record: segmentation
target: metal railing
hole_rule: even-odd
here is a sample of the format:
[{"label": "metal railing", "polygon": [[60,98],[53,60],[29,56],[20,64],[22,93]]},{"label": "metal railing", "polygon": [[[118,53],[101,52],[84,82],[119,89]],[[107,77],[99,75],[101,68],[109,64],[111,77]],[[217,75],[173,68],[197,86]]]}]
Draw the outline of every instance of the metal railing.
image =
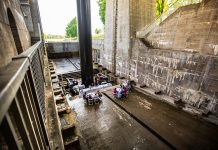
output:
[{"label": "metal railing", "polygon": [[179,8],[183,6],[186,6],[187,5],[200,3],[203,0],[178,0],[176,1],[169,6],[169,8],[153,21],[148,25],[140,31],[137,32],[136,35],[137,38],[144,38],[155,29],[167,18],[171,15]]},{"label": "metal railing", "polygon": [[0,150],[2,146],[11,149],[37,149],[41,150],[48,149],[49,145],[48,143],[48,139],[45,127],[45,109],[44,78],[44,74],[43,70],[44,66],[43,60],[44,50],[43,52],[42,42],[40,41],[35,44],[24,52],[17,56],[13,58],[11,63],[3,70],[0,71],[0,132],[0,136],[3,142],[4,143],[0,143]]}]

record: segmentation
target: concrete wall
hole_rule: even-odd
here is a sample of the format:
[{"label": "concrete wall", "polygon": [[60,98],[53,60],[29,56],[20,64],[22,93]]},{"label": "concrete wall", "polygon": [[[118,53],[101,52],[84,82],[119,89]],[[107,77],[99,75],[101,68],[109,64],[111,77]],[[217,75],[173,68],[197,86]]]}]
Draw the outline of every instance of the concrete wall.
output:
[{"label": "concrete wall", "polygon": [[[38,1],[36,0],[19,0],[20,2],[21,8],[24,18],[25,22],[31,37],[31,41],[32,45],[39,41],[40,39],[40,34],[43,35],[43,32],[41,23],[41,19],[39,10],[38,5]],[[40,32],[39,30],[41,30],[41,34]]]},{"label": "concrete wall", "polygon": [[55,58],[72,57],[78,57],[79,55],[79,43],[77,42],[49,42],[45,44],[49,59],[50,58]]},{"label": "concrete wall", "polygon": [[[72,57],[79,57],[79,43],[77,42],[49,42],[45,43],[45,44],[49,59],[50,58],[55,58]],[[93,60],[96,60],[96,62],[100,62],[100,59],[98,55],[100,55],[100,51],[101,52],[101,54],[104,49],[104,40],[102,39],[98,39],[100,40],[94,40],[92,41],[93,55]]]},{"label": "concrete wall", "polygon": [[26,25],[29,32],[33,32],[34,30],[33,26],[33,22],[32,17],[31,10],[29,2],[29,0],[20,0],[21,8],[21,10],[23,14]]},{"label": "concrete wall", "polygon": [[130,68],[130,78],[136,81],[140,84],[145,84],[150,87],[156,90],[160,90],[167,95],[178,99],[182,99],[185,103],[197,108],[198,109],[209,110],[214,114],[218,115],[218,76],[218,57],[210,55],[204,55],[197,53],[193,53],[181,51],[177,51],[158,49],[148,48],[144,46],[144,44],[136,40],[133,46],[133,50],[134,52],[131,59]]},{"label": "concrete wall", "polygon": [[132,40],[135,36],[135,32],[140,28],[145,26],[152,21],[155,14],[155,2],[148,0],[136,0],[138,1],[130,0],[111,0],[107,1],[106,8],[106,17],[104,45],[104,50],[101,55],[102,61],[100,63],[106,67],[106,68],[115,73],[125,76],[129,74],[129,62],[131,54],[131,46]]},{"label": "concrete wall", "polygon": [[[181,8],[168,18],[155,30],[149,35],[147,40],[155,47],[151,48],[147,48],[140,40],[135,38],[135,32],[147,25],[155,15],[155,5],[150,0],[148,4],[143,1],[132,1],[122,0],[118,2],[117,11],[118,15],[114,17],[114,10],[109,6],[106,15],[106,23],[110,23],[105,27],[105,48],[101,58],[103,58],[101,63],[110,70],[116,69],[116,75],[123,76],[134,80],[139,84],[145,84],[149,87],[156,90],[161,90],[164,94],[177,99],[181,99],[187,105],[200,110],[208,110],[213,114],[218,116],[218,57],[216,56],[218,53],[217,47],[218,43],[218,24],[217,20],[218,4],[217,0],[204,0],[201,4],[197,4],[184,7]],[[114,5],[111,0],[108,5]],[[114,55],[116,58],[113,65],[113,59]],[[116,49],[114,49],[114,45],[117,45]],[[114,23],[117,18],[116,25]]]},{"label": "concrete wall", "polygon": [[114,49],[115,49],[115,39],[116,23],[115,21],[117,17],[116,16],[117,4],[117,0],[107,0],[106,3],[106,16],[105,29],[104,46],[104,50],[101,54],[101,61],[100,63],[110,70],[112,71],[114,64],[114,58],[116,53]]},{"label": "concrete wall", "polygon": [[92,40],[92,54],[94,62],[99,63],[102,61],[101,58],[101,56],[99,56],[103,53],[104,49],[104,39],[102,39],[94,40],[96,39]]},{"label": "concrete wall", "polygon": [[15,19],[16,25],[18,30],[19,36],[23,50],[24,50],[31,46],[31,42],[28,29],[27,28],[24,20],[23,15],[21,11],[19,1],[10,0],[6,0],[2,1],[2,0],[0,2],[0,68],[1,68],[7,65],[11,60],[13,56],[17,55],[17,51],[12,33],[9,22],[7,11],[8,7],[10,9]]},{"label": "concrete wall", "polygon": [[205,0],[203,3],[191,5],[179,8],[175,13],[168,18],[157,28],[148,36],[146,40],[150,42],[153,47],[157,48],[166,49],[181,50],[194,52],[198,52],[202,54],[217,55],[218,53],[218,2],[215,0]]},{"label": "concrete wall", "polygon": [[93,39],[92,42],[92,48],[94,49],[103,50],[104,48],[104,39],[99,39],[97,40]]},{"label": "concrete wall", "polygon": [[118,3],[118,10],[117,27],[117,31],[116,42],[117,46],[116,53],[116,73],[119,74],[121,75],[119,76],[126,76],[128,73],[129,68],[130,52],[129,54],[130,48],[130,13],[129,15],[130,9],[129,11],[130,5],[129,0],[119,0]]},{"label": "concrete wall", "polygon": [[152,0],[149,1],[149,0],[130,0],[130,19],[131,37],[133,38],[136,36],[136,32],[140,30],[150,23],[152,21],[153,21],[156,16],[156,11],[155,2]]},{"label": "concrete wall", "polygon": [[[28,31],[30,32],[31,40],[32,44],[33,44],[40,40],[40,34],[43,35],[43,32],[41,20],[39,9],[38,2],[38,0],[29,0],[30,7],[32,20],[33,26],[33,31]],[[41,33],[38,31],[41,30]]]}]

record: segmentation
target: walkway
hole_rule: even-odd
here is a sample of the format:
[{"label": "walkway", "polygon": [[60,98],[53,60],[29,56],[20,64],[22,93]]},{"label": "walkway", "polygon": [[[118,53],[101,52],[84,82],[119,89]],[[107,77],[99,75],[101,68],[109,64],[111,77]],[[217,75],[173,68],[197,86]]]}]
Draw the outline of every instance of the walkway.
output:
[{"label": "walkway", "polygon": [[217,139],[218,131],[218,126],[217,126],[196,118],[176,108],[165,103],[148,97],[140,93],[136,92],[130,92],[128,99],[121,100],[114,100],[114,96],[112,95],[112,91],[106,91],[106,93],[111,99],[113,101],[119,105],[129,113],[138,119],[141,123],[145,125],[153,131],[158,134],[172,145],[177,149],[217,149],[218,145],[218,137]]},{"label": "walkway", "polygon": [[161,149],[170,149],[166,145],[136,121],[112,102],[107,97],[103,96],[102,100],[104,101],[101,104],[93,106],[89,106],[85,105],[83,99],[78,99],[69,101],[70,106],[72,107],[77,114],[77,118],[79,123],[79,125],[81,132],[81,137],[80,141],[82,149],[105,150],[109,149],[114,150],[128,150]]}]

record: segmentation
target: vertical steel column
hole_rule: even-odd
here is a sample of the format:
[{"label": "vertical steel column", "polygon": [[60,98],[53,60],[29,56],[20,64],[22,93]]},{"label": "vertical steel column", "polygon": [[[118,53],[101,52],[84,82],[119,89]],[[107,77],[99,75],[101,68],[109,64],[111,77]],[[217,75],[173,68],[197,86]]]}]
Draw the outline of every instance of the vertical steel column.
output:
[{"label": "vertical steel column", "polygon": [[81,70],[82,82],[87,88],[92,82],[93,84],[93,71],[92,52],[92,46],[91,27],[91,23],[90,4],[90,0],[77,0],[77,7],[78,25],[80,49],[80,60]]}]

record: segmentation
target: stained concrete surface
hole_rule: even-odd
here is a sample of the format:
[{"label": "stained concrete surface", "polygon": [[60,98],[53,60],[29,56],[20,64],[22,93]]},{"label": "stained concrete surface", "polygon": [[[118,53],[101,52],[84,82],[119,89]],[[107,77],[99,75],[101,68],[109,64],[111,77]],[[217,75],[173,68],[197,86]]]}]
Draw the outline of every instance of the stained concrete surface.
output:
[{"label": "stained concrete surface", "polygon": [[151,128],[172,145],[178,149],[218,149],[218,139],[217,137],[218,133],[218,126],[214,125],[203,120],[197,118],[163,102],[153,99],[135,91],[130,93],[128,99],[118,100],[114,99],[114,97],[111,90],[105,93],[110,97],[117,103],[124,108],[138,119]]},{"label": "stained concrete surface", "polygon": [[80,70],[77,69],[77,66],[75,66],[75,62],[77,65],[80,61],[79,62],[79,58],[65,58],[61,59],[52,59],[53,63],[54,61],[54,66],[57,74],[63,74],[72,72],[76,72]]},{"label": "stained concrete surface", "polygon": [[[195,4],[182,7],[177,10],[153,30],[149,34],[144,40],[135,38],[136,32],[146,26],[145,22],[149,24],[149,20],[153,21],[155,17],[155,11],[152,11],[155,6],[155,1],[147,0],[123,0],[118,2],[118,6],[116,7],[116,1],[107,1],[104,48],[101,52],[100,64],[112,72],[122,77],[130,78],[140,84],[145,84],[150,88],[157,90],[161,90],[164,94],[177,99],[182,99],[190,107],[195,107],[196,110],[211,111],[211,118],[218,119],[218,62],[218,19],[217,15],[218,5],[217,0],[202,0],[202,4]],[[116,14],[117,8],[119,13]],[[131,9],[126,13],[127,9]]]},{"label": "stained concrete surface", "polygon": [[82,149],[104,150],[108,149],[119,150],[125,150],[132,149],[130,150],[143,149],[170,149],[166,145],[142,126],[136,121],[107,98],[107,97],[103,96],[101,104],[93,106],[87,106],[84,102],[82,98],[79,98],[75,100],[67,100],[72,108],[77,114],[77,119],[79,123],[80,133],[81,131],[81,137],[80,141]]},{"label": "stained concrete surface", "polygon": [[48,136],[49,143],[51,147],[51,149],[61,150],[63,149],[63,145],[62,138],[60,131],[57,129],[59,129],[59,125],[57,115],[55,110],[56,108],[54,101],[54,98],[52,92],[52,86],[51,82],[50,77],[49,63],[47,58],[46,56],[44,60],[45,64],[45,70],[44,68],[45,73],[45,77],[46,85],[47,85],[45,89],[45,97],[46,103],[45,101],[46,107],[46,128]]}]

